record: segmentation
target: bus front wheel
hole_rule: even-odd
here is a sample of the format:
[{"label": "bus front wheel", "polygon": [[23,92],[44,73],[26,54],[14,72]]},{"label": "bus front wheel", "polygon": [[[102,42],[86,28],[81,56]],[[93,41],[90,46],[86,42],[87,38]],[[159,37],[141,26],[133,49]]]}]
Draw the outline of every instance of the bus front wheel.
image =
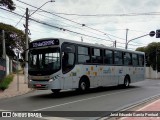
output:
[{"label": "bus front wheel", "polygon": [[79,86],[79,90],[82,91],[87,91],[89,89],[89,85],[87,81],[85,80],[80,80]]}]

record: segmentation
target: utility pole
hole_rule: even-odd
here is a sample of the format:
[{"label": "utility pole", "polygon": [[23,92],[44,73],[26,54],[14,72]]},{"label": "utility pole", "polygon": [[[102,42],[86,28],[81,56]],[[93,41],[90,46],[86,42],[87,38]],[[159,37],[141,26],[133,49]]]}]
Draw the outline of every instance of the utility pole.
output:
[{"label": "utility pole", "polygon": [[125,49],[127,49],[128,37],[128,30],[130,29],[126,29],[126,40]]},{"label": "utility pole", "polygon": [[2,36],[3,44],[2,42],[3,48],[3,56],[2,54],[3,58],[4,59],[6,60],[6,52],[5,39],[5,32],[6,31],[2,30]]},{"label": "utility pole", "polygon": [[115,49],[116,47],[116,39],[114,43],[115,45]]},{"label": "utility pole", "polygon": [[35,10],[34,12],[29,15],[28,10],[28,8],[26,8],[26,17],[25,30],[26,40],[26,44],[25,57],[25,83],[26,83],[28,76],[28,47],[29,49],[28,44],[29,44],[28,37],[28,29],[29,31],[28,26],[29,17],[39,10],[41,8],[46,4],[49,2],[56,2],[53,0],[51,0],[46,2],[45,3]]},{"label": "utility pole", "polygon": [[83,42],[83,37],[81,37],[81,42]]},{"label": "utility pole", "polygon": [[28,21],[29,19],[28,8],[26,8],[26,17],[25,30],[26,40],[26,44],[25,57],[25,84],[27,82],[28,74],[28,42],[29,44],[28,39]]},{"label": "utility pole", "polygon": [[17,49],[16,53],[17,51],[17,66],[16,67],[17,71],[16,69],[17,77],[17,91],[19,91],[19,70],[18,72],[19,68],[18,70],[19,64],[19,53]]},{"label": "utility pole", "polygon": [[127,29],[126,34],[126,44],[125,49],[129,48],[128,47],[128,43],[139,38],[140,38],[150,35],[148,36],[153,37],[155,35],[155,31],[152,31],[148,34],[143,35],[129,40],[127,40],[128,32],[127,28],[126,31]]},{"label": "utility pole", "polygon": [[156,80],[157,78],[157,71],[158,73],[157,66],[157,54],[158,56],[157,51],[157,46],[156,48]]}]

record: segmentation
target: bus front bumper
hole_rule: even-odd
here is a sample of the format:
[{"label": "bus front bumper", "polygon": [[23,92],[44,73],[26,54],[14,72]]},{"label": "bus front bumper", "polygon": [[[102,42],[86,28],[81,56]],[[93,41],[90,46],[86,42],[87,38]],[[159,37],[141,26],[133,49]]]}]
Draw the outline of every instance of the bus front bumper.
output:
[{"label": "bus front bumper", "polygon": [[58,81],[51,81],[53,80],[46,81],[38,80],[40,81],[34,80],[29,80],[28,84],[28,88],[32,88],[42,90],[55,89],[60,89],[60,85]]}]

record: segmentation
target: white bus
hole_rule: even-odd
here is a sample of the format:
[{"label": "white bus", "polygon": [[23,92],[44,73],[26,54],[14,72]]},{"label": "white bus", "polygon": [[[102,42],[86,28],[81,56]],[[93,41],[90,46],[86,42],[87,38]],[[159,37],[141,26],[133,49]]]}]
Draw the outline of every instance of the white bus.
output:
[{"label": "white bus", "polygon": [[39,39],[30,43],[29,46],[29,66],[28,71],[29,77],[28,84],[29,88],[44,89],[49,89],[53,92],[57,93],[61,90],[68,89],[80,89],[81,91],[85,91],[90,88],[93,88],[103,86],[113,86],[122,84],[127,87],[132,83],[140,81],[145,79],[145,66],[144,62],[145,58],[145,54],[142,52],[133,51],[115,48],[109,47],[103,45],[93,44],[75,41],[68,40],[59,38],[47,38],[43,39]]}]

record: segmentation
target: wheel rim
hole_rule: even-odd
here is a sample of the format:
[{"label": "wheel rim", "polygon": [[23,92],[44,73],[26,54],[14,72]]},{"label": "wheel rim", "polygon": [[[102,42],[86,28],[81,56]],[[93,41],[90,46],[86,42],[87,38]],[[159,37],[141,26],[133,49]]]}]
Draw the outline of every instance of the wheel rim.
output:
[{"label": "wheel rim", "polygon": [[86,83],[84,82],[81,83],[81,88],[82,90],[86,90]]},{"label": "wheel rim", "polygon": [[125,81],[125,86],[129,86],[129,80],[127,78]]}]

